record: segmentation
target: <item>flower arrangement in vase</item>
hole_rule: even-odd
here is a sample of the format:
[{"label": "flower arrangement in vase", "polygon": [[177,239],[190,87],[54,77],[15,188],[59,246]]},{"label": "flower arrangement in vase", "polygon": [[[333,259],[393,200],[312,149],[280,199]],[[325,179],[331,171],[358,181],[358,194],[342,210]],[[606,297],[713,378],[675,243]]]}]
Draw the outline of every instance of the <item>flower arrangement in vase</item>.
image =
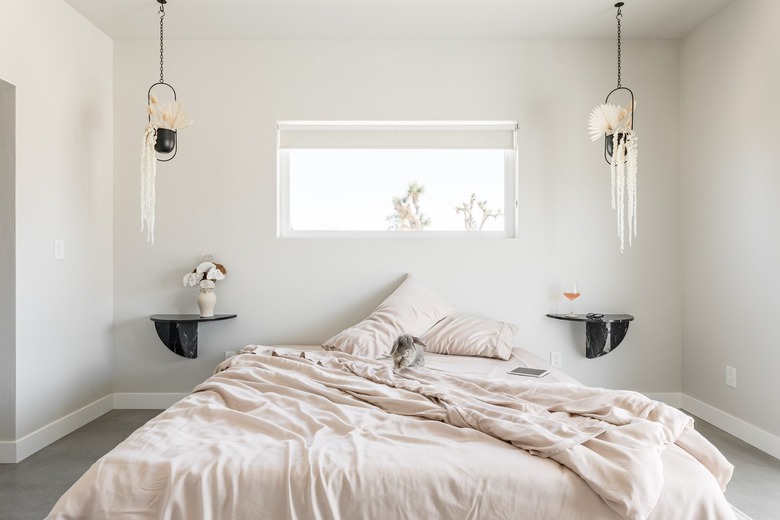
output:
[{"label": "flower arrangement in vase", "polygon": [[605,103],[595,107],[590,116],[589,126],[592,142],[605,137],[606,154],[610,157],[612,208],[617,210],[617,223],[621,253],[624,249],[626,221],[628,225],[628,238],[630,246],[637,233],[637,161],[638,155],[637,136],[633,129],[633,114],[637,104],[633,102],[626,106]]},{"label": "flower arrangement in vase", "polygon": [[216,282],[224,279],[227,273],[226,268],[222,265],[204,257],[203,261],[190,272],[184,275],[183,280],[183,286],[200,286],[200,292],[198,298],[198,304],[201,317],[213,317],[216,300],[216,294],[215,292]]}]

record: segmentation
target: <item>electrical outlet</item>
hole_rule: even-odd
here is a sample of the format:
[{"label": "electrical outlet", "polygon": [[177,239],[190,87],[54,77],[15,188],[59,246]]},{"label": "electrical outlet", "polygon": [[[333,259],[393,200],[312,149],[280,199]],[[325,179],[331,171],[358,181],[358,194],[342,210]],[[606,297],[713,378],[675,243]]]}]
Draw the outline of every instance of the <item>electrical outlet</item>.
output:
[{"label": "electrical outlet", "polygon": [[228,350],[230,351],[224,351],[224,358],[225,360],[229,359],[229,358],[237,355],[239,353],[236,351],[232,351]]},{"label": "electrical outlet", "polygon": [[726,385],[731,387],[736,388],[737,377],[736,368],[728,366],[726,368]]},{"label": "electrical outlet", "polygon": [[562,359],[561,352],[551,352],[550,355],[550,363],[553,367],[557,368],[561,368]]}]

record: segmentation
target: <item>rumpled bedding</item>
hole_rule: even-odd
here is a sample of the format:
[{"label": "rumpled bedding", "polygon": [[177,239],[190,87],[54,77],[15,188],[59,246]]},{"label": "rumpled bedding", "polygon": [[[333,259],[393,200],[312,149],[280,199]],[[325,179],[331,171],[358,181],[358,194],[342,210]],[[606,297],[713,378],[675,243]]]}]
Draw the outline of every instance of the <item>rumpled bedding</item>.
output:
[{"label": "rumpled bedding", "polygon": [[575,384],[486,378],[421,368],[393,372],[389,360],[372,360],[341,353],[306,353],[304,357],[277,354],[273,349],[256,347],[220,365],[218,372],[184,399],[143,427],[93,466],[58,503],[48,518],[346,518],[473,518],[648,519],[672,518],[704,520],[734,518],[722,494],[733,468],[716,449],[691,428],[691,419],[677,410],[635,393],[592,388]]}]

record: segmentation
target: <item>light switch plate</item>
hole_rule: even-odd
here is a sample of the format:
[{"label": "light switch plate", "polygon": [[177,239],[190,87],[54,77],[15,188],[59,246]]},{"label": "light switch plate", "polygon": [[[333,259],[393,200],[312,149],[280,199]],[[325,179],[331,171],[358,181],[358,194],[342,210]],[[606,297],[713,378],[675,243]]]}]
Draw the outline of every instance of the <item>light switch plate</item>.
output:
[{"label": "light switch plate", "polygon": [[56,239],[54,242],[54,260],[63,260],[65,257],[65,244],[63,239]]}]

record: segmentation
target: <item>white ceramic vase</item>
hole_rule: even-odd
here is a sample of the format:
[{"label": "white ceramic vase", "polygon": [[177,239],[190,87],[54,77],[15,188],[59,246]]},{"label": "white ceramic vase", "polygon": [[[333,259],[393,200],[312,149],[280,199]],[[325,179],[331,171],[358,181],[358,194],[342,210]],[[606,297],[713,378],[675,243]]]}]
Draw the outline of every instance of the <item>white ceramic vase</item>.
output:
[{"label": "white ceramic vase", "polygon": [[197,299],[197,301],[200,311],[200,317],[205,318],[214,316],[214,310],[217,299],[216,294],[214,289],[201,289]]}]

